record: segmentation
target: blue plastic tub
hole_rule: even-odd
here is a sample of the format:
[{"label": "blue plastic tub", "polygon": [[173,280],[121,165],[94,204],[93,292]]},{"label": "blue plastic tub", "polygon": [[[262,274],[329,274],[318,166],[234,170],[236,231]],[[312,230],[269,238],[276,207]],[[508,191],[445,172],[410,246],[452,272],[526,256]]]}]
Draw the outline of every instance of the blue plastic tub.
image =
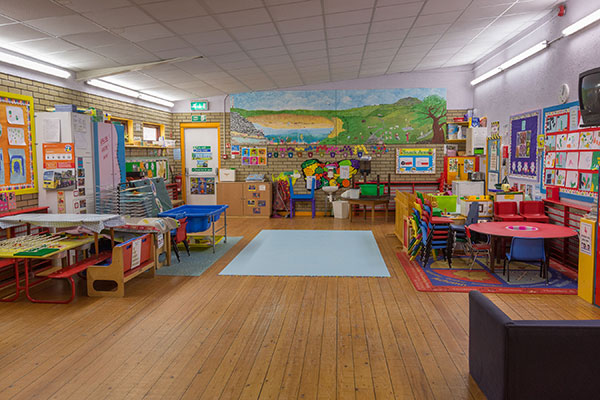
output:
[{"label": "blue plastic tub", "polygon": [[228,205],[184,205],[158,214],[159,217],[170,217],[176,219],[187,217],[187,224],[186,233],[196,233],[205,231],[211,227],[211,217],[215,222],[218,221],[221,215],[228,207]]}]

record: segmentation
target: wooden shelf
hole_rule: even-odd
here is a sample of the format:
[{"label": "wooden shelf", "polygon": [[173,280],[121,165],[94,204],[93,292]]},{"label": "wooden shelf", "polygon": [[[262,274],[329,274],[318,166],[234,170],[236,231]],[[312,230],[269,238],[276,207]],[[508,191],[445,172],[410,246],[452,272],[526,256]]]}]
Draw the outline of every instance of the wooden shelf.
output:
[{"label": "wooden shelf", "polygon": [[456,139],[448,140],[448,139],[444,142],[447,143],[465,143],[466,141],[466,139]]},{"label": "wooden shelf", "polygon": [[456,122],[452,121],[448,121],[445,123],[450,124],[452,124],[464,126],[468,126],[469,125],[469,121],[460,121]]},{"label": "wooden shelf", "polygon": [[171,146],[165,147],[166,146],[148,145],[141,145],[129,144],[125,144],[125,147],[128,148],[140,148],[159,149],[172,149],[176,148],[175,146]]}]

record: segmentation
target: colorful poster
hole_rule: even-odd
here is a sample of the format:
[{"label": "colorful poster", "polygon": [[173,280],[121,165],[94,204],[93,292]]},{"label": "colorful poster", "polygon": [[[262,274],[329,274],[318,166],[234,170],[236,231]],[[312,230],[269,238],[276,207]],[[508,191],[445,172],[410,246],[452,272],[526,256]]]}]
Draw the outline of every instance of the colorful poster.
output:
[{"label": "colorful poster", "polygon": [[582,221],[580,223],[579,239],[580,243],[580,253],[590,256],[592,255],[592,238],[594,227],[593,223]]},{"label": "colorful poster", "polygon": [[396,165],[396,173],[401,174],[435,174],[435,149],[425,148],[403,148],[405,149],[397,148]]},{"label": "colorful poster", "polygon": [[540,110],[530,112],[510,117],[511,133],[511,155],[510,174],[516,177],[527,178],[537,178],[537,172],[536,164],[537,158],[537,139],[540,120]]},{"label": "colorful poster", "polygon": [[74,143],[45,143],[42,145],[43,157],[43,168],[48,170],[51,169],[75,169]]},{"label": "colorful poster", "polygon": [[241,151],[242,159],[241,161],[242,165],[252,165],[257,166],[255,165],[266,166],[267,164],[267,148],[242,148]]},{"label": "colorful poster", "polygon": [[195,195],[215,195],[215,177],[190,177],[190,194]]}]

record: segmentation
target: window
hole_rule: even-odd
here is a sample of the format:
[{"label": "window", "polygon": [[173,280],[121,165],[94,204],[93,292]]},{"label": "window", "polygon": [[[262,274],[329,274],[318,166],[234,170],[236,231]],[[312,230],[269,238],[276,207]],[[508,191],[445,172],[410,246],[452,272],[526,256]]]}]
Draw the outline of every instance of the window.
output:
[{"label": "window", "polygon": [[125,127],[124,134],[125,142],[128,143],[133,142],[133,121],[129,119],[115,117],[111,117],[111,122],[114,124],[121,125]]},{"label": "window", "polygon": [[160,136],[161,130],[160,125],[150,124],[144,123],[143,128],[143,140],[146,141],[157,141]]}]

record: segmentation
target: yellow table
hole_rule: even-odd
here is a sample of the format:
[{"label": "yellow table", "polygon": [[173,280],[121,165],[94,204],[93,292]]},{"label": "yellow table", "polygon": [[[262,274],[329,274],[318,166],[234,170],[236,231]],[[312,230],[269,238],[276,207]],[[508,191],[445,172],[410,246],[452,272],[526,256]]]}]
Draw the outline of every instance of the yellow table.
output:
[{"label": "yellow table", "polygon": [[[55,234],[47,234],[28,236],[22,236],[0,241],[0,258],[6,258],[24,261],[25,286],[21,286],[19,278],[18,262],[14,262],[16,291],[15,296],[9,299],[2,299],[2,301],[14,301],[19,297],[21,290],[24,290],[27,298],[33,302],[41,302],[30,297],[29,289],[34,285],[43,282],[49,278],[43,277],[31,284],[29,280],[30,266],[30,260],[35,259],[49,259],[54,256],[65,251],[74,250],[83,246],[94,242],[94,236],[88,235],[75,236],[62,233]],[[66,261],[69,262],[69,256]]]}]

